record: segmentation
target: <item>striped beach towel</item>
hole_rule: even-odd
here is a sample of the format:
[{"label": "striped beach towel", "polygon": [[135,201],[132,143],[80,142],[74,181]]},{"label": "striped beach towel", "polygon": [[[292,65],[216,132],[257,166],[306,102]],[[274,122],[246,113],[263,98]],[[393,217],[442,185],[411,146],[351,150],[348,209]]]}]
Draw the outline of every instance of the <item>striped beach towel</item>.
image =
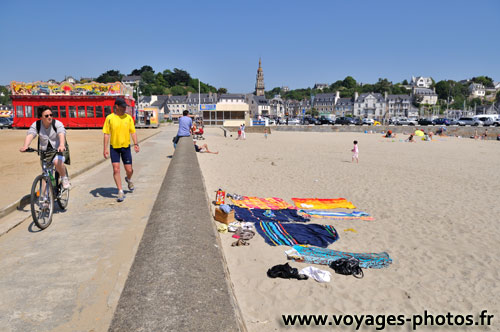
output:
[{"label": "striped beach towel", "polygon": [[233,204],[239,207],[251,209],[279,210],[280,209],[296,209],[296,207],[288,203],[282,199],[274,197],[268,198],[250,197],[246,196],[242,196],[241,200],[232,199]]},{"label": "striped beach towel", "polygon": [[344,198],[330,199],[308,198],[292,198],[296,206],[301,209],[331,209],[340,208],[353,209],[357,208],[351,203]]},{"label": "striped beach towel", "polygon": [[326,218],[330,219],[349,220],[365,220],[369,221],[374,220],[368,213],[359,211],[345,212],[336,212],[329,210],[298,210],[305,215],[303,216],[308,216],[312,218]]},{"label": "striped beach towel", "polygon": [[276,222],[260,222],[255,224],[257,232],[264,238],[265,242],[272,246],[286,245],[291,246],[299,244],[306,244],[321,247],[325,247],[339,239],[338,234],[334,227],[329,225],[309,224],[284,223]]},{"label": "striped beach towel", "polygon": [[296,261],[317,264],[329,265],[332,262],[342,258],[356,258],[359,262],[359,266],[363,268],[383,268],[389,266],[392,262],[392,260],[386,252],[378,253],[352,253],[339,251],[323,248],[319,248],[307,246],[294,245],[292,250],[286,251],[288,258]]}]

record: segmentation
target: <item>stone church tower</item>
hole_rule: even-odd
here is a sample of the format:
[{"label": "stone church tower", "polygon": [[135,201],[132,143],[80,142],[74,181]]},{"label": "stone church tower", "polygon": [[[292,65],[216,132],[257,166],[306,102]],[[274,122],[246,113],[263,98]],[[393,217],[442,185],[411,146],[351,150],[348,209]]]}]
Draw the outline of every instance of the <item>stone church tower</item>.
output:
[{"label": "stone church tower", "polygon": [[259,67],[257,71],[256,83],[255,88],[255,92],[256,96],[263,96],[265,95],[264,78],[263,71],[261,65],[261,59],[259,59]]}]

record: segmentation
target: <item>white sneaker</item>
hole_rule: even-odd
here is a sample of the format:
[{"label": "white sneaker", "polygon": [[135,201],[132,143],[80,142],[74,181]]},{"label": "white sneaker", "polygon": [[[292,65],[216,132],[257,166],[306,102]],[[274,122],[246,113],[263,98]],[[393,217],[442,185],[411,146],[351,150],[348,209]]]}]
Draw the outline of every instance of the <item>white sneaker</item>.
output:
[{"label": "white sneaker", "polygon": [[67,189],[66,190],[71,188],[71,182],[70,184],[69,180],[67,176],[63,176],[65,177],[62,177],[62,185],[63,189]]},{"label": "white sneaker", "polygon": [[128,189],[131,191],[134,191],[135,188],[133,182],[129,179],[127,178],[129,177],[125,177],[125,181],[126,181],[128,185]]},{"label": "white sneaker", "polygon": [[123,191],[121,189],[118,193],[117,201],[120,202],[121,202],[125,199],[125,195]]}]

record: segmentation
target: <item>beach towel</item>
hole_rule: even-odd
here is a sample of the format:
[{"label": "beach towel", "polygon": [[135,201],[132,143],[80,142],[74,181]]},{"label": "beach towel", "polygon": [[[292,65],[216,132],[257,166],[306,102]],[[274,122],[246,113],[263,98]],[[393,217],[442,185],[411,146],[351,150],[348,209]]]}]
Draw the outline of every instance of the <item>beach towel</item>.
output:
[{"label": "beach towel", "polygon": [[268,198],[250,197],[246,196],[242,196],[242,200],[232,199],[233,204],[239,207],[251,209],[269,209],[273,210],[284,209],[296,209],[296,207],[288,203],[282,199],[274,197]]},{"label": "beach towel", "polygon": [[272,246],[284,245],[293,246],[299,244],[307,244],[320,247],[326,247],[330,244],[338,240],[339,236],[334,227],[329,225],[309,224],[282,223],[276,222],[260,222],[255,224],[257,232],[264,238],[265,242]]},{"label": "beach towel", "polygon": [[331,209],[340,208],[353,209],[357,208],[351,203],[344,198],[330,199],[306,198],[292,198],[296,206],[301,209]]},{"label": "beach towel", "polygon": [[344,220],[366,220],[370,221],[374,219],[368,213],[360,211],[344,212],[336,212],[329,210],[300,210],[298,211],[304,213],[304,216],[308,216],[314,218],[324,218]]},{"label": "beach towel", "polygon": [[262,221],[267,222],[271,221],[280,222],[306,222],[310,221],[310,217],[304,217],[298,214],[298,210],[294,209],[268,210],[262,209],[251,209],[243,208],[233,205],[231,205],[235,212],[235,218],[240,221],[253,222],[260,222]]},{"label": "beach towel", "polygon": [[296,261],[317,264],[329,265],[332,262],[342,258],[356,258],[359,262],[359,266],[363,268],[383,268],[389,266],[392,262],[392,260],[386,252],[378,253],[351,253],[322,248],[317,248],[308,246],[294,245],[292,250],[286,251],[287,257]]}]

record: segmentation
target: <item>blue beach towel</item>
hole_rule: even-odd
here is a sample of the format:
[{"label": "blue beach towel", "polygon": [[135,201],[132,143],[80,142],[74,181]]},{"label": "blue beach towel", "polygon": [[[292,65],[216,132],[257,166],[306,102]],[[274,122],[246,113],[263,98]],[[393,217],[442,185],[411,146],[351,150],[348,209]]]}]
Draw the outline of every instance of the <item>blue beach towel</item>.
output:
[{"label": "blue beach towel", "polygon": [[231,205],[231,206],[235,211],[235,218],[240,221],[251,222],[269,222],[273,221],[276,222],[307,222],[311,220],[300,215],[296,209],[283,209],[277,210],[255,209],[249,209]]},{"label": "blue beach towel", "polygon": [[274,222],[260,222],[255,224],[257,232],[264,238],[265,242],[272,246],[284,245],[293,246],[299,244],[306,244],[321,247],[326,247],[330,244],[336,241],[339,237],[334,227],[329,225],[309,224],[284,223]]},{"label": "blue beach towel", "polygon": [[286,252],[289,259],[308,263],[328,265],[332,262],[342,258],[356,258],[359,262],[359,266],[363,268],[383,268],[389,266],[392,262],[392,260],[386,252],[378,253],[351,253],[322,248],[318,248],[298,245],[294,245],[292,250]]}]

